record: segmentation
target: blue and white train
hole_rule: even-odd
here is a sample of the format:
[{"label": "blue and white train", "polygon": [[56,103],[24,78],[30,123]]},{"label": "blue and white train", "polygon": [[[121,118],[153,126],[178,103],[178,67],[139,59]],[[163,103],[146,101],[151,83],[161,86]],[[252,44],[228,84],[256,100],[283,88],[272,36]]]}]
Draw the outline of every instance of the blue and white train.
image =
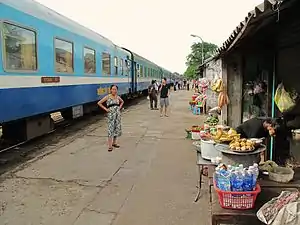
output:
[{"label": "blue and white train", "polygon": [[50,131],[53,126],[50,113],[60,111],[64,117],[78,117],[94,109],[97,100],[108,93],[108,89],[111,84],[118,84],[121,96],[130,97],[140,93],[145,92],[151,80],[155,79],[159,80],[163,77],[170,77],[171,73],[148,60],[127,49],[116,46],[113,42],[46,7],[32,0],[0,0],[0,26],[1,30],[0,53],[1,64],[0,69],[0,123],[2,127],[4,138],[30,139]]}]

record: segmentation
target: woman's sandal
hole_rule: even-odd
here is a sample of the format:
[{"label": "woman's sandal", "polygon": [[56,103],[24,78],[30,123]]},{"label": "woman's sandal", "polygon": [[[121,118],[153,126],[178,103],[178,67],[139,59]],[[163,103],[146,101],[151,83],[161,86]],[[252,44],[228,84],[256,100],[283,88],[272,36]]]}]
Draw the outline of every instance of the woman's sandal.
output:
[{"label": "woman's sandal", "polygon": [[111,145],[116,148],[120,148],[120,146],[116,144]]},{"label": "woman's sandal", "polygon": [[112,147],[107,149],[109,150],[108,151],[110,152],[114,149]]}]

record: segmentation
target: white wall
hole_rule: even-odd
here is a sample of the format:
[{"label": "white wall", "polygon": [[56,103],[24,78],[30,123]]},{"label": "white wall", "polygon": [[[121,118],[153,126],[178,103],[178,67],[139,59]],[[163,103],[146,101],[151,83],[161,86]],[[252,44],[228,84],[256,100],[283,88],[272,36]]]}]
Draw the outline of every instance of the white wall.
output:
[{"label": "white wall", "polygon": [[[206,77],[210,82],[210,86],[211,84],[215,78],[220,77],[222,78],[222,63],[221,59],[216,59],[218,60],[213,60],[207,63],[206,66],[204,73],[204,77]],[[217,106],[218,104],[218,93],[215,92],[211,90],[211,85],[207,91],[207,98],[208,96],[207,103],[207,107],[208,107],[212,108]]]}]

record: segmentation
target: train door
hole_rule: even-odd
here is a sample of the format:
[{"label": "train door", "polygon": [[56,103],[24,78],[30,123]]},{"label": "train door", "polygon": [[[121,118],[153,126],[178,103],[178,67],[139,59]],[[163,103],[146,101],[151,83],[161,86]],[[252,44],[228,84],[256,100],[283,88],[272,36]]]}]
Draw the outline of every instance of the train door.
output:
[{"label": "train door", "polygon": [[126,60],[125,61],[125,70],[126,68],[125,75],[127,76],[128,82],[128,87],[127,85],[128,89],[128,93],[131,93],[133,89],[132,84],[131,66],[130,61]]},{"label": "train door", "polygon": [[132,83],[133,87],[132,88],[133,92],[137,92],[137,64],[134,60],[133,64],[133,68],[132,79]]}]

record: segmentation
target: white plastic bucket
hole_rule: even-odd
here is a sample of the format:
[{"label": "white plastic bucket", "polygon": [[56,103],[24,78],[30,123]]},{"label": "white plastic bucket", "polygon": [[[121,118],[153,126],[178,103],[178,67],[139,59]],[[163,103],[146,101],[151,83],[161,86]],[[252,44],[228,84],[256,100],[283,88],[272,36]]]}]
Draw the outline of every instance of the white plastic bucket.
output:
[{"label": "white plastic bucket", "polygon": [[201,154],[202,158],[209,160],[213,159],[211,158],[221,157],[221,152],[218,151],[215,147],[215,142],[211,140],[201,140]]}]

